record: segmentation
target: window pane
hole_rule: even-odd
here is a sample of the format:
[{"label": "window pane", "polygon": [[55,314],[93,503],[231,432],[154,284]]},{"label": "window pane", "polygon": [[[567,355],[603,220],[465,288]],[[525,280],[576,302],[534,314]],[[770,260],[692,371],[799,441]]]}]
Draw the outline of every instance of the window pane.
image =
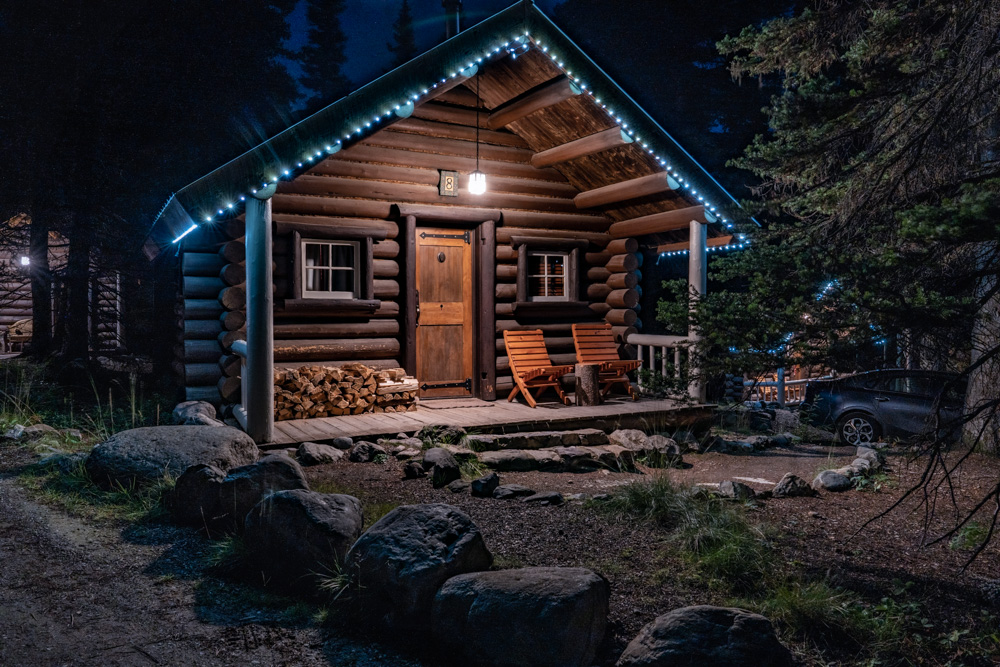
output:
[{"label": "window pane", "polygon": [[349,269],[347,270],[335,270],[330,271],[332,284],[330,290],[336,292],[345,292],[353,294],[354,290],[354,271]]},{"label": "window pane", "polygon": [[352,267],[355,265],[354,256],[354,246],[350,245],[335,245],[330,246],[331,254],[331,261],[330,266],[339,267]]},{"label": "window pane", "polygon": [[547,296],[565,296],[564,285],[564,281],[562,277],[553,277],[547,279],[547,283],[548,289]]},{"label": "window pane", "polygon": [[307,269],[306,274],[306,290],[311,291],[326,292],[330,290],[330,271],[322,269]]},{"label": "window pane", "polygon": [[564,273],[564,256],[560,255],[550,255],[546,257],[548,268],[547,274],[554,275],[562,276]]},{"label": "window pane", "polygon": [[536,254],[529,254],[528,259],[528,274],[536,276],[543,274],[544,270],[543,264],[545,259],[544,255]]},{"label": "window pane", "polygon": [[545,289],[545,282],[544,278],[538,277],[529,277],[528,284],[528,292],[531,297],[547,296]]},{"label": "window pane", "polygon": [[309,243],[305,245],[305,260],[306,266],[330,266],[329,251],[330,247],[325,244],[317,244]]}]

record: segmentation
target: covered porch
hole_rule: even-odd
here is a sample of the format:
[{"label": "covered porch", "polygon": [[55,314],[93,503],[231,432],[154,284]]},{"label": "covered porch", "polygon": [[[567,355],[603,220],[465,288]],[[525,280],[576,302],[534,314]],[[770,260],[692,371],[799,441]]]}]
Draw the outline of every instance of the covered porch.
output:
[{"label": "covered porch", "polygon": [[341,436],[370,438],[391,437],[401,432],[411,433],[430,425],[457,426],[470,430],[485,432],[519,432],[541,430],[570,430],[584,428],[596,428],[607,431],[623,428],[638,428],[648,431],[670,431],[691,428],[696,422],[711,417],[711,406],[669,399],[645,398],[633,401],[627,397],[612,396],[599,406],[565,406],[557,402],[541,403],[535,409],[523,404],[504,401],[484,401],[476,399],[442,399],[420,402],[416,411],[401,413],[367,414],[275,422],[271,445],[292,445],[307,441],[322,441]]}]

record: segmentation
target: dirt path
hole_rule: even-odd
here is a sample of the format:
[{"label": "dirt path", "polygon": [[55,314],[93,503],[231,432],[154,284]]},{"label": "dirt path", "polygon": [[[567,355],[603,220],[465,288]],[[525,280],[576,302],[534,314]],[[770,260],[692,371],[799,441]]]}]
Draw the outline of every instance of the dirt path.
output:
[{"label": "dirt path", "polygon": [[[348,642],[312,625],[286,621],[287,609],[260,607],[238,598],[240,590],[214,580],[203,580],[198,572],[206,544],[192,532],[161,525],[124,529],[92,524],[33,501],[11,476],[8,460],[0,477],[0,665],[341,665],[345,666],[416,665],[373,647]],[[0,461],[12,453],[0,450]]]}]

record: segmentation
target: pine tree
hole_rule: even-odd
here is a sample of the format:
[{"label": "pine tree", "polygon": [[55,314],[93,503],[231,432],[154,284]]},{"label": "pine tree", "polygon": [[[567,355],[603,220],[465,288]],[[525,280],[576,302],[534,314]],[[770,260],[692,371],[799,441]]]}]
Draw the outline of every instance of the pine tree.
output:
[{"label": "pine tree", "polygon": [[397,67],[411,60],[417,55],[417,51],[412,13],[410,9],[408,0],[403,0],[398,16],[393,26],[392,41],[387,44],[388,50],[395,55],[392,66]]},{"label": "pine tree", "polygon": [[301,51],[301,61],[304,74],[302,84],[313,92],[311,107],[325,106],[334,102],[349,91],[350,83],[342,73],[342,68],[347,59],[344,50],[346,39],[340,23],[340,16],[344,9],[344,0],[308,0],[307,9],[307,18],[310,25],[309,32],[309,42]]}]

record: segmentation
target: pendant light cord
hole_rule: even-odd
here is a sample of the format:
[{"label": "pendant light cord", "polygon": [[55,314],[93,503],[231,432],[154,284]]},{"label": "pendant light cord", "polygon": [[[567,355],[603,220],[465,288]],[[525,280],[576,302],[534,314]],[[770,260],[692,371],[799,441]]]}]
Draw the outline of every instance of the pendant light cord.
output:
[{"label": "pendant light cord", "polygon": [[476,171],[479,172],[479,155],[480,147],[479,149],[480,133],[480,110],[481,106],[480,87],[480,77],[477,70],[476,76],[477,90],[476,89],[477,99],[476,126]]}]

